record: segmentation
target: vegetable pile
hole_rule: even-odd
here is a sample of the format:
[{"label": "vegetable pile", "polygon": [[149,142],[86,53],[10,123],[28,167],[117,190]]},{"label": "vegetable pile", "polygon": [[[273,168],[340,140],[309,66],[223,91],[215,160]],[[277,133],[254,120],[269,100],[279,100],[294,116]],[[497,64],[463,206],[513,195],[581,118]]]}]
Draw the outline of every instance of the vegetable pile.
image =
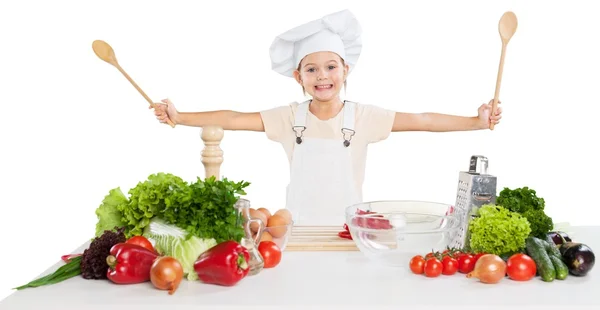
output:
[{"label": "vegetable pile", "polygon": [[[170,173],[156,173],[129,190],[127,197],[119,187],[111,189],[95,212],[98,219],[95,229],[95,237],[83,253],[65,255],[61,258],[66,263],[53,273],[16,288],[21,289],[54,284],[79,275],[84,279],[107,280],[117,284],[129,284],[150,283],[157,289],[174,294],[183,279],[224,286],[233,286],[246,277],[256,267],[255,274],[263,268],[273,268],[279,264],[282,254],[278,242],[283,241],[292,219],[289,211],[282,209],[271,215],[267,209],[251,210],[253,214],[245,217],[235,205],[249,183],[244,181],[234,182],[226,179],[218,180],[214,177],[189,183]],[[260,232],[254,229],[251,236],[247,236],[243,226],[249,218],[265,219]],[[258,256],[253,258],[248,247],[242,245],[245,240],[255,245]],[[254,239],[259,232],[263,237],[254,244]]]},{"label": "vegetable pile", "polygon": [[442,252],[433,251],[425,255],[415,255],[408,264],[412,273],[432,277],[459,273],[466,274],[466,278],[474,278],[483,283],[494,284],[506,278],[516,281],[528,281],[537,277],[544,282],[567,279],[569,275],[580,277],[587,275],[595,264],[595,256],[592,250],[585,244],[573,241],[564,231],[553,231],[554,225],[551,218],[545,214],[545,200],[537,196],[536,191],[527,187],[513,189],[503,188],[496,200],[496,204],[485,205],[476,210],[475,216],[469,223],[467,244],[464,249],[446,249]]}]

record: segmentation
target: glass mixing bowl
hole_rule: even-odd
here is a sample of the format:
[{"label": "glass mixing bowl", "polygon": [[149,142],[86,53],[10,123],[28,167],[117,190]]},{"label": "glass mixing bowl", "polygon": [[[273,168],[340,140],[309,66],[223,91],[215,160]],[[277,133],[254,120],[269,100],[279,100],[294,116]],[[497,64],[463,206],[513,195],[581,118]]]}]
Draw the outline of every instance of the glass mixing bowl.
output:
[{"label": "glass mixing bowl", "polygon": [[461,244],[457,238],[461,225],[461,216],[452,205],[434,202],[416,201],[399,201],[379,201],[360,203],[346,208],[346,223],[352,237],[360,251],[371,260],[389,266],[407,267],[411,258],[419,254],[424,256],[431,251],[440,251]]}]

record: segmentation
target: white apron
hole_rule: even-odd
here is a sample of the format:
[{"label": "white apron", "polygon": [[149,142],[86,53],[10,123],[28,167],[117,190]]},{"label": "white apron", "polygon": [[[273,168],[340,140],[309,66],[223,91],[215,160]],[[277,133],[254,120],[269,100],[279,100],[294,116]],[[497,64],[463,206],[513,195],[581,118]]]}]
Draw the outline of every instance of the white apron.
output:
[{"label": "white apron", "polygon": [[356,190],[353,165],[351,158],[352,138],[354,134],[355,104],[345,100],[343,110],[343,126],[338,138],[332,139],[303,138],[303,133],[306,128],[306,120],[310,101],[299,104],[295,118],[294,131],[296,131],[296,139],[291,163],[290,182],[287,188],[287,196],[286,207],[292,214],[295,225],[328,225],[341,226],[345,221],[345,207],[361,202],[361,194]]}]

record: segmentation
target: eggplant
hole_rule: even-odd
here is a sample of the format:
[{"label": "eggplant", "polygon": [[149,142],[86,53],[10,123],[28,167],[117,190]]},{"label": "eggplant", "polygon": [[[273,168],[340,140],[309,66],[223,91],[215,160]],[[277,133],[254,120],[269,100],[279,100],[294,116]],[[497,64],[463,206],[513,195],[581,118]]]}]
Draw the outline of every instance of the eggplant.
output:
[{"label": "eggplant", "polygon": [[585,276],[593,267],[595,263],[595,255],[591,248],[584,244],[575,242],[565,242],[560,246],[559,250],[562,256],[562,259],[567,266],[571,274],[575,276]]},{"label": "eggplant", "polygon": [[553,241],[556,245],[560,245],[564,243],[566,240],[566,242],[570,242],[572,241],[570,237],[564,232],[558,231],[550,231],[552,232],[548,232],[547,234]]}]

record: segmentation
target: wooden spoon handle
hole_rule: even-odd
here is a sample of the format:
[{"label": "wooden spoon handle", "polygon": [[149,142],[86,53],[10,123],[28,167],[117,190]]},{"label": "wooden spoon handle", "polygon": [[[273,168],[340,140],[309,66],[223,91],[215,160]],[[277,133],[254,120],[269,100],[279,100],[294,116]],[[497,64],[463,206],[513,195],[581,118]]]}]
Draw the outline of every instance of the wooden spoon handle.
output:
[{"label": "wooden spoon handle", "polygon": [[[157,104],[154,103],[145,93],[129,75],[122,69],[120,65],[116,64],[115,65],[115,66],[129,81],[138,91],[148,102],[152,108],[156,108]],[[167,119],[167,123],[174,129],[175,125],[170,119]]]},{"label": "wooden spoon handle", "polygon": [[[506,48],[507,45],[503,42],[499,66],[497,78],[495,91],[492,108],[491,115],[492,116],[496,115],[498,101],[503,71],[503,70]],[[491,122],[490,125],[489,129],[493,131],[495,123]]]}]

